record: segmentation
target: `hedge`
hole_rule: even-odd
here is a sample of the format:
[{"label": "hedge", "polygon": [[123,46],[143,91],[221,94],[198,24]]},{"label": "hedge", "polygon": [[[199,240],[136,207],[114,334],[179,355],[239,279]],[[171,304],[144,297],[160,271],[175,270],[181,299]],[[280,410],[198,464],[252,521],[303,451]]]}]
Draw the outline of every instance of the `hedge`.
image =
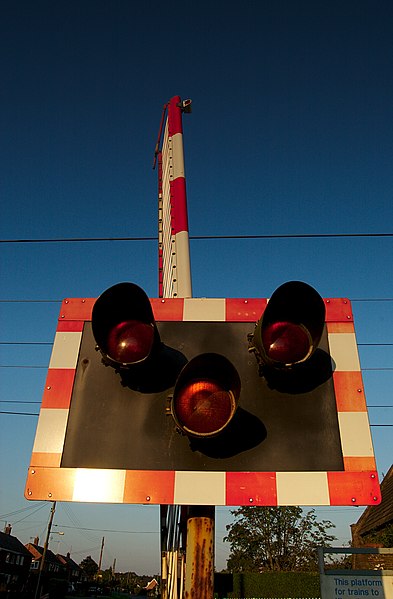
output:
[{"label": "hedge", "polygon": [[315,598],[320,596],[320,583],[319,574],[315,572],[267,572],[263,573],[235,573],[233,576],[233,591],[227,594],[228,598],[295,598]]}]

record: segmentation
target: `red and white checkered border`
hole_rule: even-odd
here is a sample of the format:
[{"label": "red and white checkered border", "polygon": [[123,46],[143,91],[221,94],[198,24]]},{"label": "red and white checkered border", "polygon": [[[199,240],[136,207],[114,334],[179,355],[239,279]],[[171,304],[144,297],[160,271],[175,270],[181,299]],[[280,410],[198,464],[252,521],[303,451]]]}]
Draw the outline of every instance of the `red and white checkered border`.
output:
[{"label": "red and white checkered border", "polygon": [[[91,319],[91,312],[95,299],[65,299],[62,305],[46,381],[25,491],[26,499],[114,503],[208,505],[371,505],[380,503],[381,499],[358,355],[350,301],[346,299],[325,299],[327,332],[331,355],[335,365],[333,377],[344,466],[344,472],[230,472],[148,471],[72,468],[60,468],[75,374],[84,324]],[[206,321],[257,322],[267,304],[267,299],[175,298],[173,299],[151,299],[156,321]]]}]

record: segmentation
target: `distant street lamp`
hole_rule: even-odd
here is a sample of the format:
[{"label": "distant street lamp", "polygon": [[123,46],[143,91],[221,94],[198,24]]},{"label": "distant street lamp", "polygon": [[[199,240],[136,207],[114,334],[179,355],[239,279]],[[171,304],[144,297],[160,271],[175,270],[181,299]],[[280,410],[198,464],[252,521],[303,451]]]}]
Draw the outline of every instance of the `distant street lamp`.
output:
[{"label": "distant street lamp", "polygon": [[[65,533],[62,531],[51,531],[50,535],[58,534],[56,535],[64,536]],[[62,540],[58,539],[57,553],[59,553],[59,548],[61,541]],[[52,538],[51,536],[49,540],[52,540]]]}]

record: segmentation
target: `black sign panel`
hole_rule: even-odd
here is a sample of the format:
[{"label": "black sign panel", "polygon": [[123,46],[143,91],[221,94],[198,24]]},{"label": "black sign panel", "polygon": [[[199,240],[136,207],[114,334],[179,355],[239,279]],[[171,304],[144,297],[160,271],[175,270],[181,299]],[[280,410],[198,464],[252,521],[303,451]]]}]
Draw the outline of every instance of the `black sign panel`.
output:
[{"label": "black sign panel", "polygon": [[[150,372],[144,384],[123,377],[112,368],[104,365],[100,353],[96,351],[90,322],[85,322],[76,373],[61,464],[62,468],[88,468],[140,470],[251,471],[339,471],[344,469],[326,330],[315,354],[295,375],[260,377],[255,357],[249,352],[247,334],[254,332],[251,323],[214,322],[162,322],[157,324],[161,339],[166,347],[160,369]],[[238,370],[241,382],[239,406],[234,418],[222,434],[209,440],[192,439],[178,432],[169,409],[174,380],[182,365],[195,356],[207,352],[214,352],[226,356]]]}]

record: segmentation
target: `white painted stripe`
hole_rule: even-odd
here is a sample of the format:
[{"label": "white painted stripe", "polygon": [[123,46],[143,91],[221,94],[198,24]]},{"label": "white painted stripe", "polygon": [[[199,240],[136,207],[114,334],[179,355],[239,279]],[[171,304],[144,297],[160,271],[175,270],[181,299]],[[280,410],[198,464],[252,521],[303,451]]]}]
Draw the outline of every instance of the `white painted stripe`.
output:
[{"label": "white painted stripe", "polygon": [[53,409],[43,408],[40,412],[33,449],[33,452],[54,453],[62,453],[63,448],[69,409]]},{"label": "white painted stripe", "polygon": [[[184,288],[180,294],[178,288],[177,263],[178,259],[175,236],[172,233],[171,208],[170,181],[173,181],[173,160],[172,139],[168,135],[168,119],[166,119],[162,148],[162,249],[162,256],[163,296],[167,298],[176,297],[182,297],[181,293],[185,293]],[[192,293],[186,293],[189,297]],[[179,270],[182,271],[182,265]]]},{"label": "white painted stripe", "polygon": [[330,351],[333,363],[333,367],[335,371],[360,371],[360,366],[357,347],[355,333],[330,333],[328,336]]},{"label": "white painted stripe", "polygon": [[226,472],[206,472],[182,471],[175,474],[174,503],[180,505],[225,505],[226,493]]},{"label": "white painted stripe", "polygon": [[277,505],[330,505],[330,500],[327,475],[327,472],[277,472],[276,476],[277,492]]},{"label": "white painted stripe", "polygon": [[49,368],[67,368],[74,369],[76,368],[82,335],[82,332],[57,332],[55,337]]},{"label": "white painted stripe", "polygon": [[176,267],[174,271],[177,284],[177,296],[183,298],[192,297],[191,271],[190,266],[190,261],[189,238],[188,231],[181,231],[175,235],[176,245]]},{"label": "white painted stripe", "polygon": [[185,177],[184,155],[183,144],[183,137],[182,133],[178,133],[172,136],[172,153],[173,165],[172,174],[174,179],[181,177]]},{"label": "white painted stripe", "polygon": [[76,469],[76,471],[72,501],[112,503],[123,503],[126,470],[120,470],[81,469]]},{"label": "white painted stripe", "polygon": [[343,457],[359,457],[374,456],[373,448],[367,412],[339,412],[338,417],[342,448]]},{"label": "white painted stripe", "polygon": [[183,321],[225,321],[226,311],[226,303],[224,298],[193,298],[191,299],[185,299],[184,304]]}]

